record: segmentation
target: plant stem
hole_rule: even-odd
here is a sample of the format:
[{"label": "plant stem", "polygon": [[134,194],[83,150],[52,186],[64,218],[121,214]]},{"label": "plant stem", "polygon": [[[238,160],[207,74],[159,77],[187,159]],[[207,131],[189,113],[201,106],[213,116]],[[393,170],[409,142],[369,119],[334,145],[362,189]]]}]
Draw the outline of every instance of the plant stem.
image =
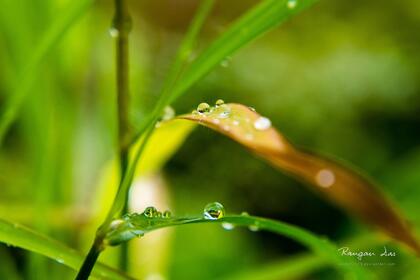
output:
[{"label": "plant stem", "polygon": [[88,279],[95,264],[98,258],[100,253],[103,249],[103,237],[98,236],[95,240],[79,271],[75,279],[76,280],[84,280]]},{"label": "plant stem", "polygon": [[[113,21],[113,34],[116,38],[116,81],[117,101],[118,131],[118,151],[120,170],[120,180],[119,189],[120,189],[126,176],[129,160],[130,137],[129,112],[129,52],[128,39],[132,24],[126,0],[115,0],[115,13]],[[104,236],[103,229],[108,227],[112,219],[115,214],[112,208],[103,224],[97,231],[95,240],[78,273],[76,280],[84,280],[88,278],[104,246],[103,244]],[[128,267],[128,250],[127,243],[122,245],[120,262],[120,266],[122,270],[126,271]],[[128,191],[125,195],[124,204],[121,211],[127,211],[128,203]]]},{"label": "plant stem", "polygon": [[[128,59],[129,55],[129,50],[128,39],[132,24],[126,0],[115,0],[115,14],[113,23],[114,27],[118,34],[116,42],[116,72],[117,92],[118,114],[118,139],[121,183],[127,170],[129,155],[129,83],[129,63]],[[121,248],[120,267],[122,270],[126,271],[128,267],[128,244],[124,243]],[[128,209],[128,193],[127,193],[123,210],[126,213]]]}]

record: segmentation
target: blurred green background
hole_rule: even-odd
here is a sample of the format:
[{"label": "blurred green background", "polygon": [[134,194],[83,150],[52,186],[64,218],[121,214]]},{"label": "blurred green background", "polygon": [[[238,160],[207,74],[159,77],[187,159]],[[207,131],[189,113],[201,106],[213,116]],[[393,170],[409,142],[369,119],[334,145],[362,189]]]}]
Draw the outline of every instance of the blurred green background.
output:
[{"label": "blurred green background", "polygon": [[[296,145],[350,163],[374,179],[389,197],[393,198],[414,227],[420,228],[420,69],[420,2],[416,0],[362,1],[340,1],[324,0],[247,46],[223,63],[195,86],[173,106],[177,113],[189,112],[203,101],[212,103],[218,98],[251,106],[272,120],[274,126]],[[0,11],[0,103],[2,107],[24,75],[33,76],[29,92],[0,149],[0,217],[27,225],[85,252],[112,196],[102,185],[105,167],[116,154],[116,123],[114,43],[109,33],[113,11],[113,1],[96,1],[70,29],[42,62],[41,70],[25,72],[35,48],[45,33],[66,10],[72,1],[30,0],[2,0]],[[161,171],[137,178],[132,189],[132,209],[139,211],[150,205],[169,209],[177,215],[200,213],[207,202],[216,201],[223,203],[229,213],[247,212],[292,223],[342,244],[350,244],[357,237],[375,234],[361,249],[387,246],[400,250],[340,210],[311,192],[300,182],[275,170],[232,141],[205,128],[196,128]],[[192,225],[153,233],[131,244],[133,275],[142,279],[246,279],[285,279],[267,275],[258,278],[256,273],[262,273],[297,254],[304,254],[305,249],[292,241],[272,234],[238,229],[227,231],[213,225]],[[136,126],[153,107],[174,54],[199,2],[192,0],[132,1],[129,6],[133,21],[130,43],[132,122]],[[71,279],[75,273],[56,262],[0,244],[0,279]],[[232,21],[258,1],[222,1],[218,0],[199,38],[198,52],[224,31]],[[376,266],[368,268],[381,279],[420,279],[419,262],[401,249],[393,267]],[[320,266],[291,279],[338,279],[335,270]],[[111,249],[101,259],[114,265],[118,249]]]}]

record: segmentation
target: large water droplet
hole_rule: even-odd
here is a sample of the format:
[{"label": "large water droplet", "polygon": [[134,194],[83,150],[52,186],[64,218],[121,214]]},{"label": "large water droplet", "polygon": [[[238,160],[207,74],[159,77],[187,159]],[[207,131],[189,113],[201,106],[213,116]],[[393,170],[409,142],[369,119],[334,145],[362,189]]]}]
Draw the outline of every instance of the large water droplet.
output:
[{"label": "large water droplet", "polygon": [[260,130],[265,130],[271,127],[271,123],[270,119],[269,119],[265,117],[259,117],[256,121],[255,119],[254,125],[255,129]]},{"label": "large water droplet", "polygon": [[290,9],[294,9],[297,5],[297,0],[288,0],[287,5],[288,8]]},{"label": "large water droplet", "polygon": [[109,35],[113,38],[117,38],[119,35],[119,30],[117,28],[113,27],[112,26],[109,30]]},{"label": "large water droplet", "polygon": [[147,218],[151,218],[156,217],[158,212],[156,208],[151,206],[149,207],[148,207],[144,210],[143,215],[147,217]]},{"label": "large water droplet", "polygon": [[219,99],[215,102],[215,106],[218,107],[226,103],[223,101],[225,100]]},{"label": "large water droplet", "polygon": [[202,102],[204,103],[200,103],[197,108],[197,112],[201,114],[207,113],[210,112],[211,107],[209,107],[211,106],[207,103]]},{"label": "large water droplet", "polygon": [[220,203],[218,202],[214,202],[206,205],[204,209],[203,215],[205,219],[214,220],[222,218],[224,216],[225,212],[224,206]]},{"label": "large water droplet", "polygon": [[233,230],[235,226],[231,223],[230,223],[224,222],[226,223],[222,223],[222,227],[226,230]]}]

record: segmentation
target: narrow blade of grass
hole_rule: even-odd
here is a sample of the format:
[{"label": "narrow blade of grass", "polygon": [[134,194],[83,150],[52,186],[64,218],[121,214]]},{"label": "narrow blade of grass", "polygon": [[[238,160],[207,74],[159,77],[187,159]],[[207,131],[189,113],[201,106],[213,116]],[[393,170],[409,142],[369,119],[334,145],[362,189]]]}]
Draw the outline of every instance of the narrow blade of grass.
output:
[{"label": "narrow blade of grass", "polygon": [[136,237],[141,236],[151,231],[163,228],[189,224],[215,223],[220,224],[225,222],[237,227],[253,227],[256,229],[269,231],[289,238],[307,247],[328,263],[333,265],[345,274],[352,275],[354,279],[366,279],[366,272],[361,267],[351,267],[342,265],[345,261],[337,250],[336,246],[324,238],[320,238],[313,234],[303,229],[283,222],[247,215],[231,215],[218,219],[207,219],[201,216],[180,218],[174,217],[175,218],[147,217],[143,214],[135,214],[127,215],[120,220],[115,220],[112,224],[105,239],[105,243],[114,246],[130,240]]},{"label": "narrow blade of grass", "polygon": [[[78,269],[83,260],[82,255],[76,251],[57,241],[50,238],[46,237],[23,226],[18,224],[13,224],[0,219],[0,241],[8,245],[14,246],[40,254],[65,265],[75,270]],[[98,264],[93,271],[94,276],[104,279],[133,279],[103,264]]]},{"label": "narrow blade of grass", "polygon": [[162,94],[155,109],[149,117],[145,119],[140,127],[138,132],[133,141],[136,141],[144,132],[148,126],[156,120],[165,106],[172,103],[189,89],[193,85],[213,69],[218,66],[221,62],[249,43],[273,28],[307,8],[318,0],[301,0],[297,1],[295,6],[291,7],[287,0],[265,0],[250,10],[232,24],[226,32],[221,35],[218,39],[201,53],[184,72],[178,79],[175,85],[168,89],[167,93]]},{"label": "narrow blade of grass", "polygon": [[296,148],[283,137],[276,129],[271,126],[271,122],[246,106],[238,104],[225,104],[206,113],[199,113],[180,116],[180,118],[187,119],[206,126],[226,135],[244,146],[276,167],[287,172],[308,183],[311,188],[341,207],[348,212],[377,227],[391,237],[405,244],[420,254],[420,246],[407,224],[394,207],[374,185],[371,181],[363,177],[351,169],[325,158],[302,151]]},{"label": "narrow blade of grass", "polygon": [[43,36],[38,46],[35,47],[33,54],[17,79],[15,79],[15,84],[1,112],[0,119],[0,145],[2,144],[5,135],[9,127],[16,118],[22,103],[30,90],[32,84],[37,78],[42,62],[49,53],[57,44],[70,28],[88,9],[95,0],[81,0],[79,1],[71,1],[69,7],[65,9],[63,14],[57,15],[56,20],[50,24],[50,27]]}]

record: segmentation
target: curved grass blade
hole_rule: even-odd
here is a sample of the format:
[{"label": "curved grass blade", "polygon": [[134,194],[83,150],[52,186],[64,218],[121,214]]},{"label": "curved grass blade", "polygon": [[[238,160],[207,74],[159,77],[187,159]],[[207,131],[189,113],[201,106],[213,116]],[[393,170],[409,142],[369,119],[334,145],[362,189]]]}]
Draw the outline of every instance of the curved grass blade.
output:
[{"label": "curved grass blade", "polygon": [[70,28],[88,9],[95,0],[82,0],[78,1],[71,1],[70,5],[63,14],[58,15],[55,21],[50,26],[41,40],[39,44],[35,49],[28,63],[24,68],[15,83],[14,88],[10,94],[2,110],[0,117],[0,146],[3,141],[5,135],[9,127],[16,118],[21,105],[29,91],[32,84],[36,79],[42,62],[51,50],[63,37]]},{"label": "curved grass blade", "polygon": [[190,120],[211,128],[235,140],[276,167],[286,171],[307,182],[312,189],[326,197],[350,213],[357,216],[366,222],[377,227],[393,238],[407,245],[420,255],[420,245],[411,232],[407,224],[382,193],[378,191],[372,182],[350,169],[328,159],[299,150],[290,143],[275,129],[271,126],[271,122],[246,106],[238,104],[224,104],[205,113],[199,113],[180,116],[179,118]]},{"label": "curved grass blade", "polygon": [[[76,251],[57,241],[44,236],[21,225],[17,224],[13,224],[0,219],[0,242],[4,243],[37,253],[47,257],[65,265],[77,271],[83,259],[82,255]],[[133,279],[103,264],[97,264],[92,274],[102,279]]]},{"label": "curved grass blade", "polygon": [[194,217],[173,218],[155,217],[151,218],[141,214],[134,213],[129,215],[124,216],[122,220],[114,220],[109,229],[105,239],[105,244],[112,246],[118,245],[157,229],[176,226],[189,224],[214,223],[228,223],[235,226],[246,227],[254,227],[260,230],[266,230],[289,238],[307,247],[328,263],[334,265],[345,273],[352,275],[354,279],[366,279],[366,272],[360,266],[353,267],[342,265],[344,261],[342,256],[338,252],[336,246],[324,238],[320,238],[313,234],[301,228],[282,222],[269,219],[246,215],[231,215],[218,219],[211,220],[200,216]]}]

